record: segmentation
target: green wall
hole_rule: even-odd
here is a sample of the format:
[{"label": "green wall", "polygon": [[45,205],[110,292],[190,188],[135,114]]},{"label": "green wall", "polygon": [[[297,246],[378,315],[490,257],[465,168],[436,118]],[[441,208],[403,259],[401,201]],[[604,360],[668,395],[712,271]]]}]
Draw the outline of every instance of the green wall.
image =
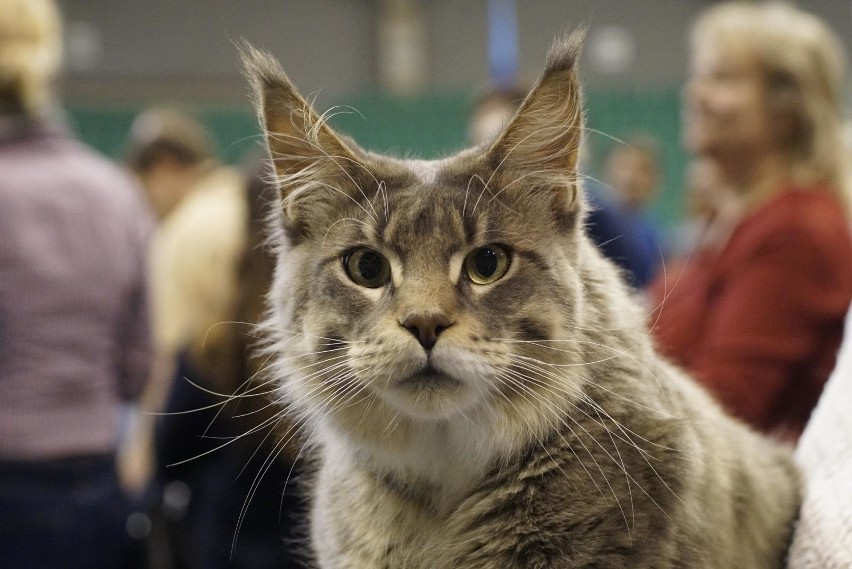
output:
[{"label": "green wall", "polygon": [[[108,156],[120,161],[126,149],[126,143],[132,121],[143,108],[126,106],[106,106],[92,107],[80,105],[67,107],[67,111],[72,127],[84,141]],[[213,135],[217,151],[221,159],[229,163],[239,162],[246,153],[259,145],[259,138],[254,115],[246,108],[234,107],[193,107],[193,114],[207,126]]]},{"label": "green wall", "polygon": [[[374,94],[365,94],[349,98],[344,106],[334,108],[331,124],[351,136],[368,149],[403,156],[433,158],[447,155],[464,146],[466,122],[472,98],[469,93],[436,93],[412,99],[400,99]],[[680,119],[678,92],[674,89],[654,92],[620,92],[594,91],[586,93],[587,121],[587,150],[590,155],[591,175],[596,175],[601,159],[616,142],[612,139],[626,138],[634,134],[648,134],[659,142],[664,175],[661,191],[654,210],[661,223],[668,225],[677,220],[681,210],[681,179],[687,157],[679,145]],[[83,140],[107,155],[117,159],[121,158],[131,122],[141,108],[135,107],[92,107],[77,105],[68,109],[72,125]],[[212,130],[221,158],[230,163],[237,162],[250,151],[259,147],[260,142],[253,113],[246,107],[208,107],[193,108],[193,112]]]}]

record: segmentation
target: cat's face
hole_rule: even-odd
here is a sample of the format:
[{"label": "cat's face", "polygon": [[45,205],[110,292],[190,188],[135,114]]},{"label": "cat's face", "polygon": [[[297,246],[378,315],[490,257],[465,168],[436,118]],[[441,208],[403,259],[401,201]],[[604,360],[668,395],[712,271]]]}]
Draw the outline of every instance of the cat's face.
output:
[{"label": "cat's face", "polygon": [[575,36],[552,50],[546,73],[504,132],[489,148],[471,150],[449,159],[433,162],[402,161],[366,153],[339,138],[315,115],[272,61],[257,53],[247,63],[254,79],[282,192],[282,245],[276,282],[270,298],[280,339],[280,366],[289,400],[308,411],[364,423],[378,416],[390,423],[396,415],[431,420],[502,408],[504,412],[554,396],[554,378],[567,375],[577,360],[575,348],[565,340],[582,320],[579,300],[583,292],[575,269],[581,233],[582,202],[575,179],[581,125],[580,96],[573,65],[581,38]]}]

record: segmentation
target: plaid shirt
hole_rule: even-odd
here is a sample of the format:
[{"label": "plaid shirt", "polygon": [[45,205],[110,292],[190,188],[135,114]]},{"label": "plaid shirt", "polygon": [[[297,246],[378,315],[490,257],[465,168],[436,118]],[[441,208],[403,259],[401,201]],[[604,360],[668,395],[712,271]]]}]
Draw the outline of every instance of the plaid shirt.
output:
[{"label": "plaid shirt", "polygon": [[71,138],[61,127],[13,117],[0,117],[0,460],[39,460],[112,451],[117,442],[119,404],[138,396],[148,378],[151,354],[146,281],[146,251],[153,220],[139,190],[122,170]]}]

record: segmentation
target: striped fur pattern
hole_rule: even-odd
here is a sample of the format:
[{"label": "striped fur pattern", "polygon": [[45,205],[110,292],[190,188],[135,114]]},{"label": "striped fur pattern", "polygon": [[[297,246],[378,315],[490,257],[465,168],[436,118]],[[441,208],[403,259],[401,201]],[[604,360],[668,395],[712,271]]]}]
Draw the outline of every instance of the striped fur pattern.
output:
[{"label": "striped fur pattern", "polygon": [[[585,202],[576,174],[584,117],[576,64],[583,34],[578,31],[554,43],[543,75],[496,142],[440,161],[406,161],[369,153],[336,134],[298,93],[271,56],[245,46],[244,59],[274,165],[282,202],[274,223],[277,269],[269,300],[270,353],[281,409],[302,427],[318,467],[311,486],[310,538],[317,564],[324,569],[436,568],[781,568],[799,501],[798,478],[787,453],[723,414],[701,389],[655,353],[640,310],[634,305],[614,266],[602,257],[583,232]],[[465,258],[494,243],[510,253],[507,271],[493,283],[477,284],[467,271]],[[390,268],[386,283],[373,289],[357,283],[347,271],[346,258],[361,248],[380,254]],[[417,317],[435,328],[434,342],[424,343],[408,322]]]}]

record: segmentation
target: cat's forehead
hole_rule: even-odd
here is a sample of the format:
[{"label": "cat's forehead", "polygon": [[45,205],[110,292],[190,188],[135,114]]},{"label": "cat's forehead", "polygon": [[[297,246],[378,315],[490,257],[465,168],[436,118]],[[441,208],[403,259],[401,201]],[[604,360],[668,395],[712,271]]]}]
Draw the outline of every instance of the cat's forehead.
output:
[{"label": "cat's forehead", "polygon": [[434,185],[438,179],[441,172],[447,169],[448,165],[452,164],[452,159],[445,159],[443,160],[409,160],[404,163],[406,167],[421,184],[428,186]]},{"label": "cat's forehead", "polygon": [[398,185],[387,184],[387,214],[382,221],[379,233],[384,241],[401,250],[433,249],[436,254],[496,240],[504,233],[511,233],[519,222],[517,209],[511,215],[503,202],[507,195],[499,196],[499,185],[506,183],[499,174],[495,176],[493,170],[481,161],[464,154],[441,160],[407,160],[400,163],[408,175],[396,178]]},{"label": "cat's forehead", "polygon": [[432,255],[444,256],[464,245],[472,239],[475,232],[475,216],[465,210],[464,189],[442,175],[447,161],[406,161],[405,166],[412,173],[407,185],[388,189],[388,214],[381,230],[382,239],[401,252],[427,251]]},{"label": "cat's forehead", "polygon": [[[528,240],[544,216],[528,199],[519,204],[516,194],[502,189],[512,186],[516,177],[505,169],[497,168],[474,148],[451,157],[438,160],[404,160],[372,154],[369,167],[358,169],[354,181],[357,187],[353,198],[339,203],[347,208],[339,210],[340,222],[358,218],[357,223],[332,223],[335,246],[348,246],[355,240],[374,243],[395,251],[405,258],[424,255],[444,259],[468,248],[493,242],[510,243],[519,239]],[[332,244],[324,237],[323,244]]]}]

